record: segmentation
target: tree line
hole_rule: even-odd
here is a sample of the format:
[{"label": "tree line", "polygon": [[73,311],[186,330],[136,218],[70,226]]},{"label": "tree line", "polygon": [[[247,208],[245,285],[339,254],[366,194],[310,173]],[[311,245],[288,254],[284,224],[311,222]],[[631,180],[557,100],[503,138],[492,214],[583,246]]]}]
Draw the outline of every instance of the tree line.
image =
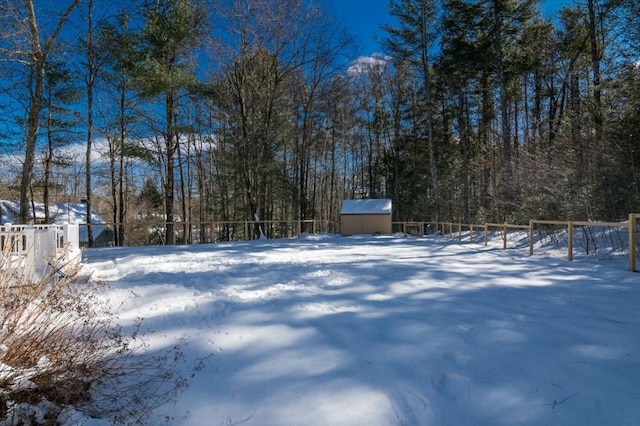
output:
[{"label": "tree line", "polygon": [[[176,223],[260,220],[336,220],[343,198],[392,198],[394,220],[500,221],[519,222],[530,219],[615,220],[640,209],[640,9],[634,0],[582,0],[569,3],[553,17],[544,17],[538,0],[389,0],[390,21],[384,28],[379,54],[359,58],[350,32],[331,15],[329,3],[311,0],[130,0],[6,0],[0,6],[0,127],[0,139],[5,155],[1,197],[20,199],[20,221],[27,223],[32,201],[62,201],[82,198],[115,224],[117,245],[127,241],[127,223],[148,215],[162,215],[165,243],[173,244]],[[83,166],[67,154],[70,145],[83,146]]]}]

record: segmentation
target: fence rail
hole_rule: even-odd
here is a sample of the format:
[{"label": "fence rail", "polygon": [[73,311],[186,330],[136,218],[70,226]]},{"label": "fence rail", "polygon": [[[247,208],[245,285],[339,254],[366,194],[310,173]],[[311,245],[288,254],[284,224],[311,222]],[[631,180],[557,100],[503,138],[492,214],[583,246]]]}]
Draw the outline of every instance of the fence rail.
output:
[{"label": "fence rail", "polygon": [[[460,240],[463,240],[463,231],[469,231],[469,241],[473,242],[475,233],[480,230],[484,235],[484,245],[488,245],[490,231],[499,231],[502,237],[504,250],[508,247],[508,234],[510,230],[527,230],[530,252],[533,256],[535,231],[543,225],[563,227],[568,230],[568,259],[573,261],[574,228],[581,226],[602,226],[628,229],[629,259],[629,271],[637,271],[636,253],[638,249],[637,222],[640,217],[640,213],[629,214],[629,222],[554,221],[548,220],[531,220],[528,225],[501,223],[467,224],[448,222],[414,221],[392,222],[393,231],[422,236],[431,232],[436,232],[453,237],[456,233]],[[173,222],[176,243],[186,244],[255,239],[262,233],[269,238],[288,238],[305,232],[312,233],[339,232],[339,223],[325,220],[269,220],[265,221],[221,221],[199,222]],[[147,244],[163,244],[166,222],[159,218],[119,224],[109,223],[99,224],[114,229],[119,226],[126,229],[124,245]],[[146,239],[155,234],[159,240],[133,242],[129,239],[137,232]]]},{"label": "fence rail", "polygon": [[484,232],[484,246],[488,245],[489,230],[493,228],[501,231],[503,242],[503,248],[507,249],[507,234],[510,229],[528,230],[529,250],[530,255],[534,254],[535,231],[541,225],[546,225],[562,227],[567,229],[567,257],[569,261],[573,261],[574,247],[575,227],[611,227],[628,229],[628,253],[629,271],[637,272],[638,231],[637,223],[640,218],[640,213],[631,213],[627,222],[608,222],[574,221],[530,220],[528,225],[500,224],[496,223],[474,224],[467,224],[444,222],[393,222],[397,226],[402,226],[406,230],[405,224],[412,226],[419,224],[422,229],[432,226],[434,231],[453,238],[456,233],[461,241],[464,230],[468,230],[470,242],[473,242],[474,231],[479,229]]},{"label": "fence rail", "polygon": [[79,224],[49,225],[15,225],[8,223],[0,226],[0,248],[12,258],[12,265],[25,277],[29,279],[38,279],[48,272],[50,268],[57,268],[64,264],[72,262],[79,253],[80,244],[79,237]]},{"label": "fence rail", "polygon": [[[175,242],[179,244],[194,244],[258,239],[262,234],[269,238],[287,238],[299,235],[303,233],[315,233],[338,232],[336,222],[325,220],[281,220],[243,221],[221,221],[191,222],[172,222]],[[122,228],[124,236],[121,244],[130,245],[164,244],[166,240],[166,223],[160,216],[150,218],[140,218],[136,220],[124,223],[102,222],[100,226],[115,230]],[[99,244],[104,246],[104,241]]]}]

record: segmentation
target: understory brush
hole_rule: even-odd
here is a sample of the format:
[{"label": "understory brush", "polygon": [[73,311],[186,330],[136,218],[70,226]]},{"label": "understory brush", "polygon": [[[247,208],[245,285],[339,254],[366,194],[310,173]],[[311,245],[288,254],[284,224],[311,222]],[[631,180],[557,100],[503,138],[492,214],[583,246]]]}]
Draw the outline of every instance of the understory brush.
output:
[{"label": "understory brush", "polygon": [[33,279],[27,276],[20,267],[20,260],[7,248],[0,253],[0,426],[78,423],[81,418],[100,418],[112,424],[142,424],[150,421],[149,414],[152,409],[171,400],[186,386],[186,380],[179,375],[174,365],[182,360],[181,341],[161,352],[150,352],[136,331],[126,336],[116,322],[117,318],[112,308],[99,297],[106,286],[80,274],[80,265],[69,264],[50,268],[40,277]]}]

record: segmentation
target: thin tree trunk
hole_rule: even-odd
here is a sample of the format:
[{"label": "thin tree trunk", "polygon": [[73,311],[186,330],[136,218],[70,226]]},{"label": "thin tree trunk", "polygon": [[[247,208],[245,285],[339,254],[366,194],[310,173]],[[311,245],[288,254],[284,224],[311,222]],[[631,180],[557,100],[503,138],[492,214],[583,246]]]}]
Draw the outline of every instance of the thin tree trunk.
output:
[{"label": "thin tree trunk", "polygon": [[93,40],[93,0],[88,0],[87,6],[88,10],[87,21],[87,28],[88,28],[86,45],[87,49],[87,79],[86,83],[87,97],[87,131],[86,148],[85,167],[86,179],[85,184],[86,196],[85,200],[86,204],[87,242],[87,247],[94,247],[94,242],[91,217],[92,201],[92,174],[91,161],[93,132],[94,122],[93,124],[94,88],[96,70],[95,55]]},{"label": "thin tree trunk", "polygon": [[434,111],[431,84],[431,76],[429,60],[429,49],[427,29],[428,28],[426,3],[422,2],[423,9],[422,14],[423,21],[422,26],[423,34],[421,34],[422,43],[421,44],[422,50],[421,54],[424,80],[425,99],[426,103],[425,108],[425,112],[427,116],[427,131],[429,158],[429,164],[433,194],[434,206],[434,218],[436,222],[440,221],[441,214],[439,181],[436,157],[436,153],[434,135],[434,126],[433,121]]},{"label": "thin tree trunk", "polygon": [[25,142],[25,159],[23,165],[20,187],[20,206],[19,219],[21,223],[27,223],[29,215],[29,191],[33,175],[33,169],[35,154],[35,149],[39,128],[40,114],[42,110],[44,79],[45,81],[45,69],[47,58],[64,24],[73,10],[79,4],[80,0],[73,0],[59,19],[53,32],[42,46],[40,39],[40,32],[35,11],[34,0],[26,0],[26,7],[28,11],[29,40],[32,50],[29,55],[32,60],[30,67],[29,90],[30,94]]},{"label": "thin tree trunk", "polygon": [[[180,203],[182,218],[182,225],[183,239],[182,243],[190,243],[190,239],[188,235],[187,229],[188,223],[186,222],[190,222],[187,212],[187,207],[185,177],[184,166],[183,161],[184,161],[182,153],[181,145],[178,140],[176,143],[176,149],[178,166],[180,194]],[[176,135],[176,139],[180,139],[178,135]]]},{"label": "thin tree trunk", "polygon": [[31,96],[28,115],[25,153],[25,157],[20,187],[20,210],[19,217],[20,223],[26,224],[29,219],[29,200],[28,196],[33,174],[33,168],[35,153],[35,148],[37,137],[39,130],[39,121],[42,108],[43,88],[43,83],[45,76],[45,72],[44,63],[39,61],[32,73],[32,80],[35,86]]},{"label": "thin tree trunk", "polygon": [[595,127],[595,137],[596,143],[602,143],[603,127],[602,100],[600,64],[602,55],[601,48],[598,43],[598,26],[596,20],[596,0],[588,0],[587,3],[589,15],[589,26],[588,24],[591,53],[591,61],[593,77],[594,105],[592,113]]},{"label": "thin tree trunk", "polygon": [[174,217],[173,213],[174,203],[174,190],[175,186],[174,171],[174,154],[175,150],[174,133],[174,117],[175,109],[173,92],[168,91],[165,96],[165,111],[167,122],[167,126],[165,138],[167,166],[167,172],[164,190],[165,200],[166,228],[166,245],[173,245],[175,241],[174,234]]},{"label": "thin tree trunk", "polygon": [[47,121],[47,152],[44,161],[44,173],[43,192],[44,218],[45,223],[49,223],[50,217],[50,196],[49,192],[52,163],[54,154],[53,151],[53,145],[52,122],[53,118],[50,109],[49,111]]},{"label": "thin tree trunk", "polygon": [[120,247],[122,244],[118,230],[118,200],[117,195],[116,160],[116,145],[117,141],[116,138],[110,137],[108,135],[109,143],[109,165],[110,183],[112,210],[111,208],[112,217],[112,221],[115,227],[114,231],[115,245]]},{"label": "thin tree trunk", "polygon": [[126,105],[126,89],[124,85],[121,89],[120,106],[120,125],[118,141],[119,145],[116,152],[118,156],[119,165],[118,176],[118,188],[117,195],[118,199],[116,205],[117,216],[116,220],[117,228],[117,240],[120,246],[124,246],[125,230],[124,226],[125,214],[125,178],[124,145],[127,136]]}]

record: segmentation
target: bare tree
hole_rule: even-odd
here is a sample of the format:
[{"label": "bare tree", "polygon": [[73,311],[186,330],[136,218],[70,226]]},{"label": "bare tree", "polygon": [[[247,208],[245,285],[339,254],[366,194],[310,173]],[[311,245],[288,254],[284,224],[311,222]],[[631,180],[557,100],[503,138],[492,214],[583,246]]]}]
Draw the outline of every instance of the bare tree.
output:
[{"label": "bare tree", "polygon": [[219,38],[219,57],[229,58],[217,75],[221,110],[226,114],[230,137],[234,142],[236,168],[243,191],[243,217],[266,219],[276,211],[282,215],[294,215],[301,220],[314,213],[311,204],[313,193],[310,180],[313,164],[312,155],[320,128],[319,104],[323,91],[330,90],[327,84],[337,72],[336,61],[350,41],[316,5],[299,0],[268,2],[258,0],[230,1],[218,10],[218,15],[228,32]]},{"label": "bare tree", "polygon": [[92,205],[92,170],[91,166],[92,148],[94,133],[94,97],[96,89],[96,80],[101,64],[100,58],[95,41],[94,0],[87,0],[85,16],[86,22],[86,39],[84,39],[84,46],[86,62],[85,66],[86,112],[86,154],[85,161],[86,219],[88,235],[88,239],[87,243],[88,247],[93,247],[94,241],[91,223],[92,219],[91,215]]},{"label": "bare tree", "polygon": [[26,89],[28,93],[28,100],[26,108],[26,124],[24,140],[25,144],[25,154],[20,185],[20,208],[19,219],[21,223],[27,223],[29,215],[29,191],[33,174],[35,150],[40,124],[41,113],[43,106],[44,89],[47,61],[57,42],[60,32],[71,14],[78,5],[81,0],[70,0],[58,19],[49,34],[39,26],[38,17],[34,0],[25,0],[24,3],[7,0],[4,11],[11,17],[11,24],[15,29],[13,41],[13,46],[5,48],[3,52],[8,59],[23,66],[27,72]]}]

